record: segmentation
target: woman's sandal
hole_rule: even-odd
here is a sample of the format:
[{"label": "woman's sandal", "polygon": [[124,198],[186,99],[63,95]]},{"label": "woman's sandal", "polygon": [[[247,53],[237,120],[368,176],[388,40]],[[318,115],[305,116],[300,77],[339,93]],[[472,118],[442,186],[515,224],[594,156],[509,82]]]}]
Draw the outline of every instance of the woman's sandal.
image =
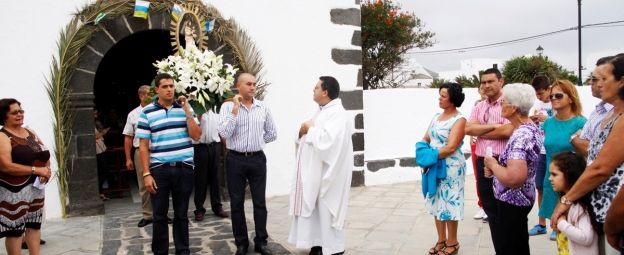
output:
[{"label": "woman's sandal", "polygon": [[[458,253],[460,247],[459,242],[453,245],[449,245],[445,243],[445,247],[444,248],[439,250],[438,253],[438,255],[454,255]],[[449,251],[448,249],[450,248],[451,250]]]},{"label": "woman's sandal", "polygon": [[445,248],[446,244],[446,239],[445,241],[441,241],[436,243],[434,247],[430,248],[429,253],[430,255],[434,255],[438,254],[439,251]]}]

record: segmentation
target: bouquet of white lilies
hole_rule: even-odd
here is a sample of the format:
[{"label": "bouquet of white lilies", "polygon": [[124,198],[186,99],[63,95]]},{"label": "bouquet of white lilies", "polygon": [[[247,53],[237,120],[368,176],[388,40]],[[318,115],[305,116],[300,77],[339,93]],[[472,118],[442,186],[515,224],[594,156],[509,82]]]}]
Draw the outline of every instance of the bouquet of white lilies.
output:
[{"label": "bouquet of white lilies", "polygon": [[223,55],[216,55],[213,51],[207,50],[201,51],[192,44],[180,54],[182,55],[172,55],[154,64],[158,69],[158,73],[168,73],[173,77],[175,82],[176,94],[188,97],[196,113],[200,114],[215,106],[220,106],[224,99],[233,95],[230,89],[234,80],[234,76],[238,69],[227,63],[223,64]]}]

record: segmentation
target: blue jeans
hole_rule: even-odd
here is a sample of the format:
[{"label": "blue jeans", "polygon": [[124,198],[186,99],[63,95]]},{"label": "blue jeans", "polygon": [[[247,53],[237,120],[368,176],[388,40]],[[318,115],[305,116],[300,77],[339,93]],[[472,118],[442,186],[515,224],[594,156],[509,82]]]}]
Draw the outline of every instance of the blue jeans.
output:
[{"label": "blue jeans", "polygon": [[192,167],[187,165],[175,166],[165,164],[151,169],[151,173],[156,183],[157,189],[155,194],[150,194],[153,211],[153,221],[152,250],[154,254],[168,254],[169,246],[167,216],[169,205],[169,195],[171,194],[174,212],[173,227],[173,236],[175,248],[175,254],[190,254],[189,245],[189,231],[188,208],[190,196],[193,190],[194,178],[194,172]]}]

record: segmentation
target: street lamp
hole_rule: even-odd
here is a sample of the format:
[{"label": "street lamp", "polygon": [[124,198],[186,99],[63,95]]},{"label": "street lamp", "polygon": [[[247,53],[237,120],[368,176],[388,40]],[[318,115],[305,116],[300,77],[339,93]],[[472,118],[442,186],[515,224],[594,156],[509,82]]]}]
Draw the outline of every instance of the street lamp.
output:
[{"label": "street lamp", "polygon": [[538,55],[539,56],[541,57],[544,51],[544,50],[540,44],[536,49],[536,51]]}]

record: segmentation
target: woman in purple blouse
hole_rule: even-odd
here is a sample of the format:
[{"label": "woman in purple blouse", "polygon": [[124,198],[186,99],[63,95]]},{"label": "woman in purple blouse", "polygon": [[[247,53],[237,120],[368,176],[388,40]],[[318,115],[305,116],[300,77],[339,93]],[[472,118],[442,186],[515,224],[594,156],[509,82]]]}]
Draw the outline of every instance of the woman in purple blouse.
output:
[{"label": "woman in purple blouse", "polygon": [[501,237],[494,241],[495,250],[497,254],[530,254],[527,218],[535,200],[535,174],[538,167],[540,151],[543,141],[543,133],[537,124],[531,121],[528,115],[535,99],[535,93],[531,85],[525,84],[509,84],[502,88],[505,99],[502,105],[502,115],[511,122],[515,130],[509,139],[505,149],[499,157],[500,162],[490,156],[485,158],[486,175],[493,175],[494,194],[497,201],[497,216],[493,226]]}]

